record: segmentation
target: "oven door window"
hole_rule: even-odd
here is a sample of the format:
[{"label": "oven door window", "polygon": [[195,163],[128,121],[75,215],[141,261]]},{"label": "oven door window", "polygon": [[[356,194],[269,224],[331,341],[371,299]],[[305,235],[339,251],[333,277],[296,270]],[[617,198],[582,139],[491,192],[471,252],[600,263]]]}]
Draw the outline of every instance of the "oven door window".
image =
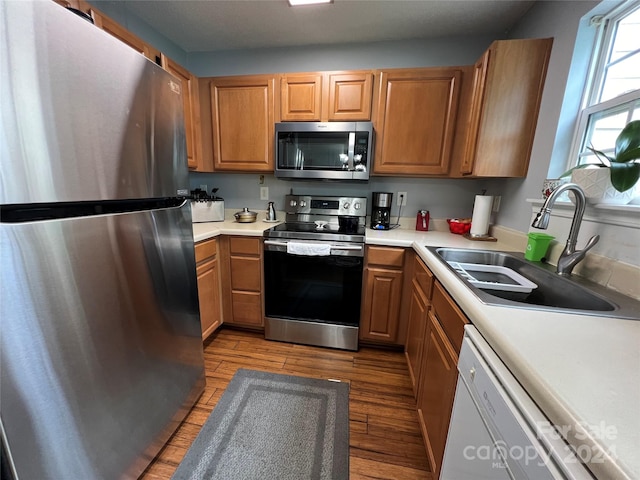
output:
[{"label": "oven door window", "polygon": [[363,257],[324,256],[313,257],[294,255],[290,255],[285,252],[265,251],[265,312],[268,317],[290,319],[353,326],[359,326],[363,263]]}]

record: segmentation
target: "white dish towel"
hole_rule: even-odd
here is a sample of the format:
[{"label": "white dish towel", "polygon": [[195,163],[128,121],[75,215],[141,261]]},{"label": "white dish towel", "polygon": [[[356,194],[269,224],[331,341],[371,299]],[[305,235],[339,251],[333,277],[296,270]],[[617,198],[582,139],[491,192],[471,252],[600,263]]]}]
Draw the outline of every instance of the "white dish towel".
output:
[{"label": "white dish towel", "polygon": [[331,245],[326,243],[309,243],[293,242],[289,241],[287,244],[287,254],[310,256],[326,256],[330,255],[331,251]]}]

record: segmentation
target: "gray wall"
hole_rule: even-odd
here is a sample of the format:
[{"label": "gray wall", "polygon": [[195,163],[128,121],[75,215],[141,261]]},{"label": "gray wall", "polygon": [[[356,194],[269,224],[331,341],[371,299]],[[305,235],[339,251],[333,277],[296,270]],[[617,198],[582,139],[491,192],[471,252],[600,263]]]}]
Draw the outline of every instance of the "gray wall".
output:
[{"label": "gray wall", "polygon": [[281,48],[218,52],[194,52],[188,54],[188,69],[198,76],[213,76],[276,73],[353,69],[394,68],[432,66],[449,66],[473,64],[495,38],[486,36],[449,37],[426,40],[417,40],[360,44]]}]

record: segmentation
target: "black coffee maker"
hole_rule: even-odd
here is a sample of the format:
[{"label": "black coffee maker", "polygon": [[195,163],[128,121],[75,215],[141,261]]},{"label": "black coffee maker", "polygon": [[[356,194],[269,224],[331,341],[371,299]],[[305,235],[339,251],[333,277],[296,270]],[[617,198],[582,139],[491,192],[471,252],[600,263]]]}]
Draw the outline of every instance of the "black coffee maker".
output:
[{"label": "black coffee maker", "polygon": [[372,192],[372,199],[371,228],[377,230],[389,230],[390,228],[391,209],[392,201],[392,193],[380,192]]}]

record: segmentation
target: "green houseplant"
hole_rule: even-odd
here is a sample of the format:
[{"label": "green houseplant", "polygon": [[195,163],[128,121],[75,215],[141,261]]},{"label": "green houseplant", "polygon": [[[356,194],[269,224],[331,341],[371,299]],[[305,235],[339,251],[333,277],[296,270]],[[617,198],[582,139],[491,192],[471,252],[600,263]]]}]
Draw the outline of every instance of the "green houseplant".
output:
[{"label": "green houseplant", "polygon": [[628,123],[619,134],[616,140],[613,154],[608,155],[591,147],[587,147],[590,151],[594,153],[601,164],[584,164],[574,167],[560,176],[565,177],[571,175],[574,171],[588,167],[598,166],[609,168],[609,176],[612,186],[619,192],[626,192],[635,186],[640,176],[640,120],[635,120]]}]

